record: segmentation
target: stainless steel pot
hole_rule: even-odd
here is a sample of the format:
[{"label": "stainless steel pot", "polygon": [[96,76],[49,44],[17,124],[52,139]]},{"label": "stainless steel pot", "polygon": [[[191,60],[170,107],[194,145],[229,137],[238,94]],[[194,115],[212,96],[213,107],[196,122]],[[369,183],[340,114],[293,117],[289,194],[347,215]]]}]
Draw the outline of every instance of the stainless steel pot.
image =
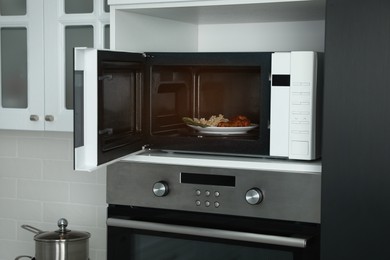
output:
[{"label": "stainless steel pot", "polygon": [[43,231],[28,225],[22,225],[21,227],[36,234],[34,237],[35,242],[35,257],[27,256],[18,256],[15,260],[25,257],[35,260],[89,260],[89,243],[90,233],[87,232],[73,231],[66,228],[68,224],[67,220],[62,218],[58,222],[59,229],[51,232],[47,231]]}]

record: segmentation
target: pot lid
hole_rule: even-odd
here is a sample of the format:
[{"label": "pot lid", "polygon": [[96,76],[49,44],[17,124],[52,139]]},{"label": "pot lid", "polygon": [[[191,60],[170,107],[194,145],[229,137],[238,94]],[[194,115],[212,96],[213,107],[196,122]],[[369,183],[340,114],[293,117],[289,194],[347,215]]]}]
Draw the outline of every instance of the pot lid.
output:
[{"label": "pot lid", "polygon": [[68,222],[66,219],[62,218],[58,221],[58,225],[59,229],[55,231],[49,232],[43,232],[38,234],[34,236],[34,240],[38,241],[47,242],[67,241],[68,242],[72,241],[85,240],[89,238],[91,233],[78,231],[73,231],[66,228],[68,226]]}]

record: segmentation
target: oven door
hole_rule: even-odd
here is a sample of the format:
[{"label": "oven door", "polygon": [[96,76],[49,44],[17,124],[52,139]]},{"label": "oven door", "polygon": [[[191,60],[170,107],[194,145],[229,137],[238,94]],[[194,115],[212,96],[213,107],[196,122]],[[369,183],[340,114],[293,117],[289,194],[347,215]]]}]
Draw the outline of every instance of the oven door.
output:
[{"label": "oven door", "polygon": [[143,102],[144,90],[145,59],[143,53],[134,53],[98,50],[89,48],[76,48],[74,70],[75,103],[74,114],[75,169],[91,171],[98,166],[136,151],[140,150],[145,143],[145,131],[142,118],[148,105]]},{"label": "oven door", "polygon": [[238,260],[243,259],[286,260],[319,259],[319,224],[313,224],[267,220],[261,219],[237,217],[223,215],[205,214],[185,212],[116,206],[110,205],[108,212],[108,259],[148,260],[153,259],[200,259],[204,260],[227,259]]}]

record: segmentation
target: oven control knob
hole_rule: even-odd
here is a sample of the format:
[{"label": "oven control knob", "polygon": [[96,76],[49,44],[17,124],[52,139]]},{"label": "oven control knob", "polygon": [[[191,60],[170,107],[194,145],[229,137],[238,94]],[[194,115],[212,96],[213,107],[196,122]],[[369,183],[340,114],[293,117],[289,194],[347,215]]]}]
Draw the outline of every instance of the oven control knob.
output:
[{"label": "oven control knob", "polygon": [[263,193],[260,189],[256,188],[252,188],[246,192],[246,197],[245,197],[247,202],[252,205],[260,204],[263,200]]},{"label": "oven control knob", "polygon": [[167,195],[169,190],[168,185],[167,183],[163,181],[158,181],[160,182],[156,182],[153,186],[153,193],[158,197],[162,197]]}]

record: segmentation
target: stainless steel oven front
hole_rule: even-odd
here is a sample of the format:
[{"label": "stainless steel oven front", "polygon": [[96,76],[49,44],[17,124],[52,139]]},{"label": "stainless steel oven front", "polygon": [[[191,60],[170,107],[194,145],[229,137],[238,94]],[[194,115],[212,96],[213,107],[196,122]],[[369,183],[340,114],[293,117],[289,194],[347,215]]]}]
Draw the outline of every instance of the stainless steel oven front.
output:
[{"label": "stainless steel oven front", "polygon": [[[108,226],[108,260],[123,259],[139,260],[148,259],[274,259],[280,260],[289,259],[319,259],[320,205],[320,196],[321,174],[317,164],[310,168],[300,167],[300,163],[285,161],[280,164],[265,159],[251,162],[240,161],[236,158],[225,158],[221,160],[192,159],[198,155],[160,156],[160,161],[120,161],[109,166],[107,178]],[[241,163],[247,167],[240,167]]]}]

